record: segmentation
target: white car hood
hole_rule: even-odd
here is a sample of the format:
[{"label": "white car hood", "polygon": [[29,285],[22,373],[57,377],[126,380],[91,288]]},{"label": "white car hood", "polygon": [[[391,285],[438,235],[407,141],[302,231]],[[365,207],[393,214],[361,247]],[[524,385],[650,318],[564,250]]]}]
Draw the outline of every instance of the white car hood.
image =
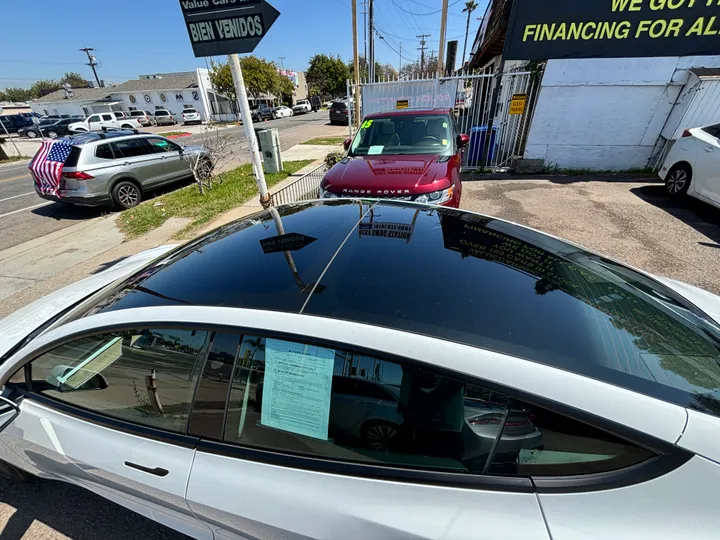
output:
[{"label": "white car hood", "polygon": [[177,246],[166,245],[145,251],[123,260],[110,268],[102,272],[79,281],[43,297],[0,320],[0,356],[4,355],[18,343],[40,326],[70,306],[116,280],[128,276],[149,262]]}]

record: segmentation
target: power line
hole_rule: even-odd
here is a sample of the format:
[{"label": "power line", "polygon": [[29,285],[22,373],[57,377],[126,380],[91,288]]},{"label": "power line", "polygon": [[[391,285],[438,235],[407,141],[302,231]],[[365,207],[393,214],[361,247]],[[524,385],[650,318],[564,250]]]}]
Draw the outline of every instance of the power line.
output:
[{"label": "power line", "polygon": [[[412,15],[417,16],[428,16],[437,14],[441,13],[442,9],[427,13],[415,13],[405,9],[398,5],[395,0],[391,0],[392,3],[401,10]],[[457,0],[448,6],[450,7],[455,5],[462,0]],[[430,7],[429,5],[425,7]]]}]

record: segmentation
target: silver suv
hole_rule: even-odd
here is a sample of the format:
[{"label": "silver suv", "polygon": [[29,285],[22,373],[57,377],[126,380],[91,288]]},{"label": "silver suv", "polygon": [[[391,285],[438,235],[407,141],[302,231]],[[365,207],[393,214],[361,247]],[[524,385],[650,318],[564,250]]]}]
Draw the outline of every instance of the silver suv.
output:
[{"label": "silver suv", "polygon": [[119,130],[100,133],[87,133],[67,137],[74,145],[63,166],[60,187],[57,195],[43,194],[36,190],[39,196],[49,200],[72,203],[84,206],[108,206],[126,209],[137,205],[148,190],[192,176],[188,157],[206,160],[200,170],[211,171],[213,166],[208,150],[199,146],[182,146],[159,135],[127,130]]}]

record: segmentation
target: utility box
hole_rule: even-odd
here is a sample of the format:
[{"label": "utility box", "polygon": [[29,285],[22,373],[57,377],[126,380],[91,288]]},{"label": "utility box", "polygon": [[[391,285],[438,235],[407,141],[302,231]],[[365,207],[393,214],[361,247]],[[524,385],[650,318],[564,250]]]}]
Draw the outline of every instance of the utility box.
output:
[{"label": "utility box", "polygon": [[283,171],[283,167],[281,154],[279,132],[277,128],[270,128],[272,129],[261,130],[257,132],[258,140],[263,159],[265,173],[270,174]]}]

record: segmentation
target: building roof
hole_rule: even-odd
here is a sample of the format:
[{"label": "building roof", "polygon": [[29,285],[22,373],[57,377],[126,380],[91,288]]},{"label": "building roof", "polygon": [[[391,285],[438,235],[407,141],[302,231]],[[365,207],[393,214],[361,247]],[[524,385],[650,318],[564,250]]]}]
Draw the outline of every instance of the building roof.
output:
[{"label": "building roof", "polygon": [[720,77],[720,68],[692,68],[690,71],[702,79],[707,78],[716,78]]},{"label": "building roof", "polygon": [[150,79],[142,79],[130,80],[113,88],[113,92],[140,92],[160,90],[171,90],[188,88],[193,87],[197,87],[197,78],[196,73],[192,72],[186,74],[169,76],[165,77]]},{"label": "building roof", "polygon": [[65,89],[60,89],[38,99],[36,103],[55,102],[93,101],[109,100],[114,88],[73,88],[72,91],[74,95],[72,98],[67,98]]},{"label": "building roof", "polygon": [[[449,340],[532,360],[651,394],[660,393],[670,385],[691,393],[704,386],[702,374],[684,374],[693,365],[682,359],[687,356],[711,364],[720,358],[720,340],[698,321],[707,317],[666,286],[631,269],[553,237],[499,219],[451,209],[387,201],[338,199],[279,206],[275,216],[268,210],[228,224],[152,262],[122,283],[109,288],[80,309],[73,317],[150,306],[217,306],[276,311],[323,317],[332,325],[332,319],[346,320]],[[674,363],[686,364],[682,380]]]}]

